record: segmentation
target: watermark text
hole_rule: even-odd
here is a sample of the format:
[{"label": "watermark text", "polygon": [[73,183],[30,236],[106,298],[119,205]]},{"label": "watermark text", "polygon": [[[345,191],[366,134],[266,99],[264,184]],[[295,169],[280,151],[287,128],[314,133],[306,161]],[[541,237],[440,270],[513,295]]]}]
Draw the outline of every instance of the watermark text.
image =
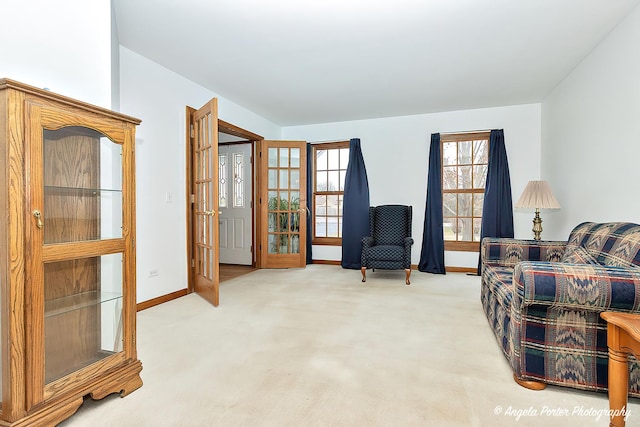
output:
[{"label": "watermark text", "polygon": [[613,416],[623,416],[626,421],[632,413],[624,407],[620,410],[605,409],[581,406],[578,405],[571,407],[549,406],[545,405],[541,407],[536,407],[532,406],[526,407],[515,407],[510,405],[505,407],[498,405],[492,410],[496,416],[512,417],[518,422],[521,418],[536,417],[585,417],[594,418],[596,422],[603,418],[608,419]]}]

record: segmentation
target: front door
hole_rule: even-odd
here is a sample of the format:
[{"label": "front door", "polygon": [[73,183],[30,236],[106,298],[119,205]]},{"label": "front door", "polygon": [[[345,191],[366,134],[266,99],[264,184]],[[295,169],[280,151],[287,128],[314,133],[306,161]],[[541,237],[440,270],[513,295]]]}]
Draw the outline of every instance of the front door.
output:
[{"label": "front door", "polygon": [[218,242],[219,238],[218,205],[218,120],[217,99],[215,98],[193,113],[192,163],[192,179],[191,186],[193,193],[191,215],[193,249],[193,264],[194,291],[215,306],[219,303],[219,264]]},{"label": "front door", "polygon": [[267,268],[303,268],[306,264],[306,172],[306,141],[262,141],[261,152],[260,178],[261,220],[260,234],[261,254],[261,266]]},{"label": "front door", "polygon": [[220,211],[219,224],[220,239],[219,250],[219,257],[220,263],[228,264],[253,265],[252,242],[253,238],[252,215],[252,180],[251,143],[236,144],[220,145],[218,153],[219,162],[219,207]]}]

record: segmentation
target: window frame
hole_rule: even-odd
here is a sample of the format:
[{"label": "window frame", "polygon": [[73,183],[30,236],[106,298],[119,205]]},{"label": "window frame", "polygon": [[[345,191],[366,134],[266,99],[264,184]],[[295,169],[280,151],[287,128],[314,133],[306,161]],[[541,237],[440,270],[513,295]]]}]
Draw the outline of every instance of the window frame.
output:
[{"label": "window frame", "polygon": [[[312,237],[312,245],[342,246],[342,237],[316,237],[316,212],[317,214],[316,199],[316,195],[323,195],[328,196],[333,195],[337,195],[344,200],[344,190],[332,191],[317,191],[317,150],[326,150],[350,148],[350,141],[345,141],[320,143],[312,143],[312,155],[313,159],[312,166],[313,170],[311,171],[312,175],[312,219],[311,223]],[[340,223],[342,226],[343,212],[341,212],[338,218],[341,218]],[[344,170],[346,171],[346,166]]]},{"label": "window frame", "polygon": [[[485,176],[485,188],[479,189],[480,188],[461,189],[457,188],[453,189],[445,189],[445,184],[444,144],[453,142],[486,140],[487,160],[487,173],[488,171],[488,164],[490,137],[490,131],[479,131],[475,132],[441,134],[440,141],[441,147],[441,176],[442,188],[443,210],[443,226],[444,224],[444,194],[485,194],[486,182]],[[450,251],[480,252],[480,241],[454,241],[444,239],[444,249]],[[464,164],[456,163],[456,166],[472,166],[472,172],[475,165],[483,165],[486,163],[474,163],[473,154],[470,164]],[[473,225],[473,219],[478,217],[474,216],[472,208],[471,218]],[[456,221],[461,217],[456,215]]]}]

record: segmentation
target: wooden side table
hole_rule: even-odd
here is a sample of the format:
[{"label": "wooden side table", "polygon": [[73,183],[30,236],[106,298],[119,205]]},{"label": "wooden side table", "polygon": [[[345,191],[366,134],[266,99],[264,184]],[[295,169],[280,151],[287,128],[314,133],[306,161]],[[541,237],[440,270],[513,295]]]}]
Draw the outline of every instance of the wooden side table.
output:
[{"label": "wooden side table", "polygon": [[627,313],[613,312],[602,312],[601,316],[607,323],[607,341],[609,357],[608,368],[608,388],[610,412],[610,427],[624,427],[627,408],[628,386],[629,373],[628,368],[628,357],[630,353],[636,357],[640,356],[640,315]]}]

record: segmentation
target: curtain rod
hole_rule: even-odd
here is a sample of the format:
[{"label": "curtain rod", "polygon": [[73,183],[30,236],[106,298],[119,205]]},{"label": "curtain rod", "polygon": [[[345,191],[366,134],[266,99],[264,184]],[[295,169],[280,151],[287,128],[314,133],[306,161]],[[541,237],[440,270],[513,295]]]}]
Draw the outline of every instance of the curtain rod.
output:
[{"label": "curtain rod", "polygon": [[310,144],[333,143],[331,142],[341,142],[350,141],[351,138],[346,138],[348,139],[341,139],[329,140],[325,140],[309,141]]},{"label": "curtain rod", "polygon": [[453,132],[440,132],[441,135],[457,134],[474,133],[487,132],[491,132],[492,129],[485,129],[481,130],[472,130]]}]

